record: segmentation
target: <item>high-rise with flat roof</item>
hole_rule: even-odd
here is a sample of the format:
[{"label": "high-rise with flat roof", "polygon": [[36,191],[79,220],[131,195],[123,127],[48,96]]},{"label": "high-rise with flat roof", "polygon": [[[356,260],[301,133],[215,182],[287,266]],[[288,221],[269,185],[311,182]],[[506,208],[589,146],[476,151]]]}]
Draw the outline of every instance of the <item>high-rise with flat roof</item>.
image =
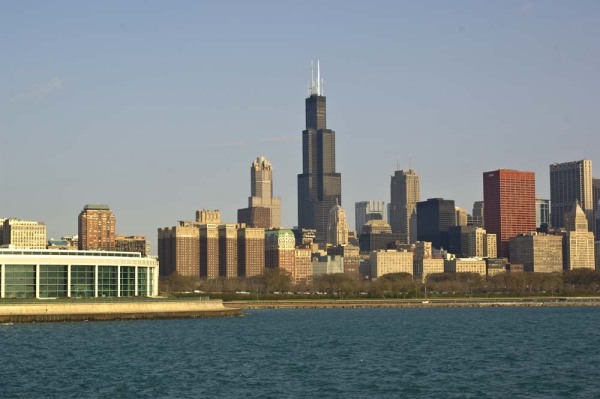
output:
[{"label": "high-rise with flat roof", "polygon": [[561,228],[565,227],[565,216],[572,208],[574,201],[579,203],[588,221],[588,228],[593,232],[595,226],[592,181],[592,160],[581,160],[579,161],[551,164],[550,167],[550,192],[551,220],[553,228]]},{"label": "high-rise with flat roof", "polygon": [[29,221],[11,218],[4,220],[2,228],[2,243],[10,248],[21,249],[46,249],[47,244],[46,235],[46,226],[42,223],[35,221]]},{"label": "high-rise with flat roof", "polygon": [[80,213],[78,219],[78,235],[79,237],[78,246],[80,250],[102,250],[115,251],[116,218],[113,213],[107,205],[99,204],[87,204]]},{"label": "high-rise with flat roof", "polygon": [[438,248],[448,248],[449,242],[449,231],[450,227],[455,225],[455,219],[456,215],[455,208],[455,204],[453,200],[446,200],[442,198],[432,198],[416,203],[417,209],[417,231],[418,241],[425,241],[432,242],[433,247]]},{"label": "high-rise with flat roof", "polygon": [[191,223],[182,221],[179,226],[158,228],[158,246],[159,270],[161,276],[168,276],[174,273],[180,276],[187,276],[200,277],[200,267],[199,256],[200,252],[199,239],[199,231],[197,227]]},{"label": "high-rise with flat roof", "polygon": [[317,81],[311,76],[309,87],[309,95],[305,102],[306,106],[306,128],[302,134],[302,149],[303,159],[302,173],[298,175],[298,229],[316,229],[316,241],[322,243],[326,241],[328,217],[329,212],[333,206],[342,204],[341,191],[341,174],[336,172],[335,157],[335,131],[326,128],[326,98],[323,93],[323,82],[320,76],[320,69],[317,61]]},{"label": "high-rise with flat roof", "polygon": [[484,222],[487,233],[496,235],[498,248],[497,255],[503,257],[509,257],[509,240],[519,234],[535,231],[536,227],[535,196],[535,176],[533,172],[503,169],[483,173],[484,211]]},{"label": "high-rise with flat roof", "polygon": [[412,168],[407,171],[401,170],[397,170],[391,178],[390,191],[390,214],[389,216],[390,224],[394,233],[401,234],[405,243],[414,243],[417,239],[417,204],[420,200],[420,182],[419,177]]}]

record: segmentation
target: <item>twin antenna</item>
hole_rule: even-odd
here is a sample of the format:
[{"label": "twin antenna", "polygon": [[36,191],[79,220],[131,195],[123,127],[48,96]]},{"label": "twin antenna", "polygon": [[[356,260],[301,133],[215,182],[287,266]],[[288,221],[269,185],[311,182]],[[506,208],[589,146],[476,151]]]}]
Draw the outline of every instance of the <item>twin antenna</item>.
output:
[{"label": "twin antenna", "polygon": [[322,96],[324,95],[323,86],[323,80],[320,76],[320,69],[319,60],[317,60],[317,77],[315,82],[314,73],[314,64],[311,59],[311,79],[308,85],[308,95],[309,97],[313,95]]}]

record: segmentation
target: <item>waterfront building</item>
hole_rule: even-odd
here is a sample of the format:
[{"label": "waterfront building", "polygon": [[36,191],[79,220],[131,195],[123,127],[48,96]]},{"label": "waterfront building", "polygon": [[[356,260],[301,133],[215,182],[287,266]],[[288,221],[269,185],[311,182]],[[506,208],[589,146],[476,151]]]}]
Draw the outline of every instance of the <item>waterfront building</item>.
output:
[{"label": "waterfront building", "polygon": [[594,234],[588,230],[588,222],[585,214],[579,204],[575,203],[570,211],[565,218],[565,227],[568,232],[564,236],[564,270],[571,270],[580,268],[595,269]]},{"label": "waterfront building", "polygon": [[408,273],[412,275],[414,271],[414,264],[413,266],[414,256],[413,252],[392,250],[382,250],[372,251],[370,254],[371,276],[374,279],[390,273]]},{"label": "waterfront building", "polygon": [[259,228],[254,228],[241,225],[238,229],[238,276],[243,277],[250,277],[259,275],[264,273],[265,263],[265,229]]},{"label": "waterfront building", "polygon": [[337,255],[330,255],[317,253],[313,254],[312,263],[312,271],[313,277],[324,274],[335,274],[344,273],[344,257]]},{"label": "waterfront building", "polygon": [[594,244],[595,254],[595,267],[598,272],[600,269],[600,241],[596,241]]},{"label": "waterfront building", "polygon": [[453,258],[444,260],[444,272],[449,273],[476,273],[481,275],[485,277],[487,274],[486,261],[481,258]]},{"label": "waterfront building", "polygon": [[341,174],[336,172],[335,157],[335,132],[327,128],[326,121],[326,98],[323,93],[323,83],[320,77],[320,69],[317,61],[317,77],[316,82],[312,77],[309,86],[309,95],[305,102],[306,106],[306,128],[302,134],[302,173],[298,175],[298,229],[316,229],[315,242],[322,243],[326,242],[328,214],[332,207],[337,204],[342,205],[341,190]]},{"label": "waterfront building", "polygon": [[304,248],[300,247],[294,249],[295,263],[295,272],[293,276],[293,283],[296,285],[303,284],[307,284],[307,285],[312,283],[312,250],[309,248]]},{"label": "waterfront building", "polygon": [[511,264],[522,264],[525,272],[563,272],[563,266],[562,236],[556,235],[549,235],[541,233],[529,233],[527,234],[521,234],[510,239],[510,260]]},{"label": "waterfront building", "polygon": [[336,205],[329,210],[328,221],[328,226],[327,233],[328,231],[327,243],[334,246],[338,246],[347,245],[349,240],[348,235],[348,226],[346,214],[344,209],[340,205]]},{"label": "waterfront building", "polygon": [[295,242],[295,237],[292,231],[288,229],[278,229],[265,230],[265,267],[270,268],[279,268],[287,271],[294,282],[296,280],[295,259],[296,259]]},{"label": "waterfront building", "polygon": [[238,242],[237,231],[238,225],[234,224],[221,224],[217,226],[218,234],[219,268],[219,276],[230,278],[238,277]]},{"label": "waterfront building", "polygon": [[531,172],[503,169],[483,173],[484,209],[484,218],[485,228],[488,233],[497,235],[497,255],[501,257],[509,257],[509,239],[518,235],[535,231],[535,174]]},{"label": "waterfront building", "polygon": [[115,251],[116,219],[113,213],[107,205],[99,204],[89,204],[84,206],[78,217],[78,235],[79,237],[78,246],[80,250],[100,250]]},{"label": "waterfront building", "polygon": [[440,273],[444,273],[444,259],[439,258],[435,259],[433,258],[429,258],[417,259],[415,253],[415,257],[413,265],[413,271],[415,278],[423,283],[427,283],[427,277],[432,274]]},{"label": "waterfront building", "polygon": [[341,256],[343,260],[343,272],[347,274],[354,275],[359,275],[360,249],[357,245],[347,244],[349,245],[327,247],[327,254],[331,256]]},{"label": "waterfront building", "polygon": [[150,244],[145,236],[133,236],[115,235],[115,250],[119,252],[140,252],[143,257],[149,255],[150,251]]},{"label": "waterfront building", "polygon": [[420,182],[419,177],[414,170],[410,169],[407,171],[397,169],[391,178],[390,191],[390,205],[389,218],[393,233],[400,234],[403,243],[414,243],[417,239],[417,204],[420,200]]},{"label": "waterfront building", "polygon": [[46,226],[42,223],[35,221],[29,221],[11,218],[4,220],[3,224],[2,233],[3,237],[2,242],[4,247],[18,249],[46,249],[47,244],[46,233]]},{"label": "waterfront building", "polygon": [[505,258],[486,258],[487,271],[487,275],[490,276],[507,273],[509,268],[508,260]]},{"label": "waterfront building", "polygon": [[386,205],[384,201],[362,201],[355,203],[355,230],[359,235],[362,230],[363,226],[370,220],[381,220],[386,221],[387,219]]},{"label": "waterfront building", "polygon": [[115,297],[154,296],[158,295],[158,262],[155,258],[143,257],[138,253],[106,251],[82,251],[35,249],[0,249],[0,298],[50,298],[73,297]]},{"label": "waterfront building", "polygon": [[200,257],[199,255],[200,263],[200,278],[214,279],[219,277],[219,239],[218,224],[209,223],[196,225],[199,230]]},{"label": "waterfront building", "polygon": [[448,248],[448,236],[449,228],[455,225],[455,204],[453,200],[445,200],[442,198],[432,198],[417,203],[417,233],[418,241],[427,241],[432,242],[434,248]]},{"label": "waterfront building", "polygon": [[536,198],[535,203],[536,201],[536,227],[541,229],[542,225],[550,226],[550,200],[544,199]]},{"label": "waterfront building", "polygon": [[360,252],[367,253],[376,250],[387,249],[391,247],[395,247],[397,242],[401,242],[401,234],[396,234],[392,233],[391,226],[382,220],[370,220],[363,226],[363,230],[359,237]]},{"label": "waterfront building", "polygon": [[158,255],[160,263],[160,276],[168,276],[174,273],[180,276],[185,276],[200,277],[200,250],[199,229],[190,222],[181,221],[179,226],[158,228]]},{"label": "waterfront building", "polygon": [[68,250],[78,250],[77,246],[72,246],[70,242],[66,240],[62,239],[59,240],[51,238],[47,241],[47,244],[46,249]]},{"label": "waterfront building", "polygon": [[582,160],[578,161],[550,164],[550,181],[551,223],[553,228],[565,228],[565,216],[571,209],[575,201],[579,202],[582,209],[588,220],[588,227],[592,232],[595,221],[594,216],[593,191],[592,188],[592,160]]},{"label": "waterfront building", "polygon": [[245,223],[250,227],[258,227],[267,229],[272,228],[277,228],[281,226],[281,198],[273,196],[273,171],[271,163],[263,156],[259,156],[251,165],[251,195],[248,199],[248,207],[243,209],[238,209],[238,223]]}]

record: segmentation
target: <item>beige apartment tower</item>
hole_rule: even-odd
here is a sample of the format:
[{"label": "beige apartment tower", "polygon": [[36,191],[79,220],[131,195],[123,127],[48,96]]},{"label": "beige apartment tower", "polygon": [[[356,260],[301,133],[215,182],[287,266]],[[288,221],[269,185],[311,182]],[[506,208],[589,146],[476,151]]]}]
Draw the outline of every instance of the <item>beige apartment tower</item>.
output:
[{"label": "beige apartment tower", "polygon": [[241,226],[238,230],[238,275],[242,277],[250,277],[263,274],[265,266],[265,230],[261,228],[256,228]]},{"label": "beige apartment tower", "polygon": [[115,251],[115,245],[116,218],[113,213],[107,205],[97,204],[87,204],[80,213],[78,219],[78,237],[79,235],[78,248],[81,250],[100,250]]},{"label": "beige apartment tower", "polygon": [[222,277],[232,278],[238,276],[238,249],[237,224],[222,224],[218,226],[218,240],[219,262],[219,275]]},{"label": "beige apartment tower", "polygon": [[174,273],[181,276],[187,276],[200,277],[200,265],[199,258],[200,250],[199,229],[191,223],[182,221],[179,226],[158,228],[158,243],[159,271],[161,276],[168,276]]},{"label": "beige apartment tower", "polygon": [[420,200],[420,184],[419,177],[414,170],[410,169],[407,171],[397,170],[391,178],[390,191],[390,197],[389,220],[393,233],[401,234],[402,240],[406,243],[414,243],[417,239],[417,214],[416,205]]},{"label": "beige apartment tower", "polygon": [[277,228],[281,227],[281,201],[279,197],[273,197],[273,169],[271,164],[264,156],[260,156],[251,164],[251,195],[248,199],[248,208],[238,209],[238,223],[244,223],[252,227],[257,227],[266,229],[271,228]]}]

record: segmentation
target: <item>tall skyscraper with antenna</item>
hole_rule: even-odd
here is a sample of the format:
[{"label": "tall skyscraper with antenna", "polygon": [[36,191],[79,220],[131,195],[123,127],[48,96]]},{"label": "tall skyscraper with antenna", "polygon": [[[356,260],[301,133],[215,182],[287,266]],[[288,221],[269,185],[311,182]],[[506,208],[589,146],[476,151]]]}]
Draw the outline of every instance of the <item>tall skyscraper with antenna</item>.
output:
[{"label": "tall skyscraper with antenna", "polygon": [[298,228],[316,229],[317,233],[315,238],[316,242],[325,242],[326,240],[329,211],[337,204],[341,205],[341,174],[336,172],[335,163],[335,131],[326,128],[326,98],[323,94],[323,80],[321,79],[319,61],[317,61],[317,76],[314,80],[314,69],[311,61],[311,78],[308,88],[308,96],[305,101],[306,128],[302,133],[302,144],[303,162],[302,173],[298,175]]}]

